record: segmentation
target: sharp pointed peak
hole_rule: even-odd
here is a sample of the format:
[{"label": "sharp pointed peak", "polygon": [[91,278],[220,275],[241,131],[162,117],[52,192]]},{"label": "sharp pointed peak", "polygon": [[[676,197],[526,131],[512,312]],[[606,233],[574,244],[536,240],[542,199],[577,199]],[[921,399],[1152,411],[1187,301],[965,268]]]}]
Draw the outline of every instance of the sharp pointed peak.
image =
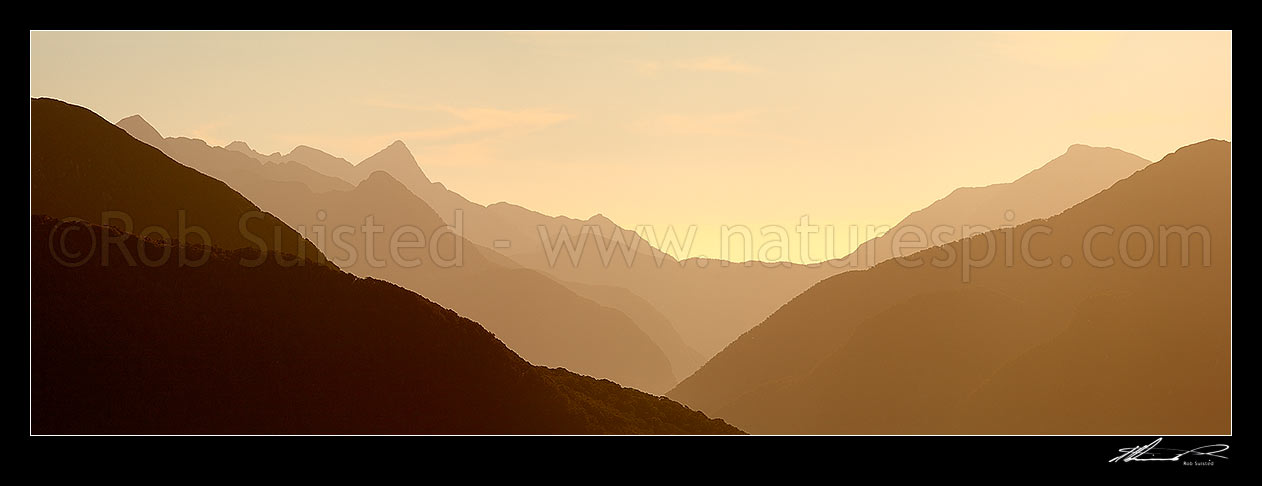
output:
[{"label": "sharp pointed peak", "polygon": [[393,161],[404,160],[415,162],[413,155],[404,142],[396,140],[363,161],[366,162],[378,159],[388,158]]},{"label": "sharp pointed peak", "polygon": [[415,158],[405,143],[400,140],[396,140],[378,152],[378,155],[383,154],[388,154],[393,157],[397,157],[403,160],[409,160],[415,163]]},{"label": "sharp pointed peak", "polygon": [[129,116],[119,120],[116,124],[120,124],[126,122],[143,123],[146,125],[150,124],[139,114],[135,114],[130,116]]},{"label": "sharp pointed peak", "polygon": [[386,147],[356,165],[363,171],[372,171],[383,170],[388,172],[396,178],[405,181],[410,185],[430,183],[413,155],[403,142],[397,140]]},{"label": "sharp pointed peak", "polygon": [[140,115],[136,114],[119,120],[115,125],[121,128],[134,138],[150,145],[155,145],[159,143],[163,140],[163,136],[150,124]]}]

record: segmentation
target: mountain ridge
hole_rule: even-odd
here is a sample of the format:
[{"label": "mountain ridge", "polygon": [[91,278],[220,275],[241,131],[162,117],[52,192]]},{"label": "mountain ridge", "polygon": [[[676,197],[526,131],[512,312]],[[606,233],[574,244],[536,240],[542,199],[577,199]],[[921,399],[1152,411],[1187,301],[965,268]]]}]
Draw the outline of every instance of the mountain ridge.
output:
[{"label": "mountain ridge", "polygon": [[[752,433],[938,434],[981,433],[999,434],[1056,433],[1150,434],[1173,430],[1190,434],[1229,432],[1230,320],[1230,142],[1209,140],[1182,148],[1057,215],[924,250],[859,271],[846,272],[817,283],[735,341],[667,395],[692,407],[722,417]],[[1166,238],[1196,258],[1204,251],[1212,265],[1163,265],[1154,260],[1135,266],[1122,263],[1145,252],[1140,238],[1123,239],[1120,227],[1159,236],[1173,225],[1203,227],[1211,239]],[[966,249],[976,256],[994,248],[992,264],[973,267],[965,280],[960,257]],[[1005,263],[1008,243],[1030,235],[1027,257]],[[1129,399],[1149,404],[1145,413],[1128,413]],[[1102,226],[1116,230],[1093,236],[1086,248],[1081,237]],[[957,255],[949,267],[925,264]],[[1113,265],[1092,265],[1085,255],[1112,261]],[[949,338],[971,332],[977,337],[953,343]],[[1155,356],[1165,356],[1160,366],[1150,365]],[[964,292],[970,297],[937,298]],[[1090,323],[1109,322],[1103,329]]]},{"label": "mountain ridge", "polygon": [[[211,247],[188,247],[188,252],[209,254],[200,266],[187,266],[172,262],[154,266],[106,265],[95,259],[75,268],[61,263],[51,246],[37,243],[59,237],[63,251],[84,252],[116,229],[32,215],[32,431],[41,434],[739,434],[739,429],[666,399],[560,369],[531,366],[481,326],[398,286],[323,267],[287,267],[271,263],[249,268],[237,264],[238,253]],[[122,244],[105,249],[118,261],[126,252],[153,253],[171,243],[122,234]],[[135,297],[147,297],[144,314],[135,314]],[[346,315],[359,316],[352,326]]]},{"label": "mountain ridge", "polygon": [[33,212],[59,217],[73,217],[98,223],[111,214],[123,218],[131,231],[161,230],[194,243],[213,244],[227,248],[266,247],[321,265],[332,265],[317,247],[273,215],[264,211],[225,183],[173,160],[158,148],[135,139],[125,131],[85,108],[48,98],[31,99],[31,208]]}]

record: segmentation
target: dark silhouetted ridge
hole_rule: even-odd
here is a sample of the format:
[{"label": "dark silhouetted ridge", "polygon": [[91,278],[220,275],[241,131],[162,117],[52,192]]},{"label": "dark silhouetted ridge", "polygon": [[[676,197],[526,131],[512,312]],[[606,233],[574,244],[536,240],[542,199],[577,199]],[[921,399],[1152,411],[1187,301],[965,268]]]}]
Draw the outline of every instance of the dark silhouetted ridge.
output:
[{"label": "dark silhouetted ridge", "polygon": [[[165,230],[168,236],[206,244],[194,227],[204,230],[213,245],[231,249],[259,246],[328,265],[319,249],[271,214],[264,212],[224,183],[174,161],[160,150],[139,140],[88,110],[53,99],[42,98],[31,100],[31,212],[58,217],[73,217],[100,224],[105,216],[111,217],[104,223],[137,232],[152,226]],[[137,117],[129,117],[133,130],[144,121]],[[126,228],[126,218],[130,218],[131,228]]]},{"label": "dark silhouetted ridge", "polygon": [[[126,251],[156,255],[172,248],[165,242],[144,240],[103,227],[32,216],[32,290],[31,371],[32,433],[47,434],[731,434],[741,431],[669,400],[566,371],[530,365],[479,325],[396,285],[319,266],[284,267],[271,261],[251,268],[236,263],[253,249],[230,251],[205,247],[183,248],[194,258],[212,252],[201,266],[104,264],[96,257],[79,266],[63,265],[64,255],[89,252],[109,235],[122,243],[106,249],[112,262],[124,261]],[[55,255],[48,242],[55,237],[60,244]]]}]

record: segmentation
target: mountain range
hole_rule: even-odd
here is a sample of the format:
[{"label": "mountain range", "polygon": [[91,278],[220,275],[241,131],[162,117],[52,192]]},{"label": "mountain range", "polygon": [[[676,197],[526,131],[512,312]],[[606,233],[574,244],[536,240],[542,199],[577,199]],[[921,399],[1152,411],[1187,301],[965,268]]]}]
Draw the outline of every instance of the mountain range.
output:
[{"label": "mountain range", "polygon": [[[675,376],[682,378],[694,371],[713,353],[776,307],[811,284],[833,273],[833,269],[786,263],[768,264],[755,263],[732,265],[700,259],[677,260],[656,248],[640,235],[599,214],[586,219],[547,215],[502,201],[485,206],[470,201],[439,182],[432,182],[403,143],[398,140],[357,165],[308,146],[298,146],[287,154],[263,155],[239,140],[224,147],[266,163],[296,162],[356,185],[378,170],[391,175],[454,227],[459,213],[461,234],[471,243],[507,256],[522,267],[544,272],[575,288],[618,287],[633,295],[641,309],[645,301],[654,308],[651,313],[666,319],[640,325],[668,355]],[[600,295],[587,294],[600,303],[629,314],[643,312],[621,306],[627,299],[600,300]],[[571,245],[550,257],[548,250],[562,247],[566,238]],[[190,161],[191,166],[218,164],[213,161]],[[539,231],[543,231],[549,240],[545,243]],[[151,127],[137,132],[153,131]]]},{"label": "mountain range", "polygon": [[[580,295],[582,286],[614,287],[653,307],[650,314],[627,306],[627,300],[601,300],[602,295],[584,294],[586,298],[629,315],[637,313],[650,321],[636,324],[666,354],[676,379],[687,377],[727,344],[815,282],[843,271],[866,268],[892,257],[895,250],[905,253],[963,237],[965,229],[1011,226],[1061,211],[1150,163],[1122,150],[1074,145],[1064,154],[1014,182],[959,189],[922,210],[913,213],[883,235],[866,242],[845,258],[814,265],[752,262],[735,263],[701,258],[677,260],[659,250],[639,235],[599,214],[585,220],[545,215],[505,201],[482,207],[429,178],[403,143],[397,141],[356,165],[308,146],[298,146],[288,154],[262,155],[240,140],[216,151],[241,153],[264,165],[300,164],[318,168],[357,184],[376,172],[389,173],[472,243],[508,257],[517,265],[549,274]],[[293,203],[293,196],[278,197],[271,187],[253,191],[245,181],[287,180],[254,171],[225,173],[224,167],[252,164],[242,161],[228,162],[219,157],[170,151],[176,160],[222,175],[224,180],[277,214],[293,225],[310,225],[315,210]],[[140,121],[133,135],[153,137],[157,131]],[[520,351],[540,359],[552,358],[553,353],[534,354],[515,346]],[[908,229],[918,230],[922,239],[907,238]],[[562,359],[549,361],[558,364],[575,363]],[[272,200],[291,209],[270,206]],[[494,318],[481,320],[494,327]],[[895,245],[895,235],[904,239]]]},{"label": "mountain range", "polygon": [[994,184],[982,187],[962,187],[922,209],[912,213],[881,235],[858,246],[850,255],[829,264],[849,269],[866,268],[894,257],[909,255],[921,250],[965,238],[968,233],[981,233],[994,229],[1015,226],[1028,221],[1048,218],[1098,193],[1118,181],[1149,165],[1150,161],[1118,149],[1074,144],[1066,152],[1033,171],[1011,182]]},{"label": "mountain range", "polygon": [[94,223],[121,226],[123,230],[139,233],[153,229],[156,236],[179,239],[188,243],[211,244],[227,249],[251,248],[272,250],[322,264],[329,264],[318,248],[276,217],[261,210],[249,200],[219,180],[176,163],[154,147],[138,142],[126,132],[86,109],[56,100],[41,98],[31,100],[31,212],[61,218],[76,218]]},{"label": "mountain range", "polygon": [[[430,209],[385,172],[376,172],[351,190],[314,194],[305,181],[268,175],[313,174],[307,167],[281,173],[240,154],[190,139],[163,138],[134,116],[125,124],[146,143],[85,109],[51,99],[32,99],[33,377],[34,429],[42,433],[331,433],[734,433],[740,431],[673,403],[611,382],[529,364],[478,324],[398,286],[343,272],[311,241],[225,184],[200,169],[243,185],[260,184],[299,189],[337,207],[354,209],[366,193],[395,202],[372,214],[388,221],[394,215],[430,229],[446,226]],[[674,384],[662,353],[621,313],[580,298],[544,275],[511,266],[511,260],[469,245],[467,280],[443,276],[444,286],[482,297],[488,313],[516,311],[512,318],[543,335],[548,323],[583,323],[587,326],[558,333],[572,349],[607,353],[605,363],[643,373],[651,368],[635,357],[616,353],[636,346],[656,359],[662,387]],[[435,258],[450,258],[468,244],[458,237],[436,240]],[[581,304],[577,318],[557,317],[568,297]],[[609,347],[600,346],[600,329],[616,328],[630,334],[608,336]],[[132,224],[92,225],[104,212]],[[167,151],[204,163],[198,170],[168,157]],[[179,238],[186,224],[194,238]]]},{"label": "mountain range", "polygon": [[672,258],[639,233],[598,214],[586,219],[547,215],[507,202],[477,204],[427,176],[407,146],[398,140],[357,164],[305,145],[265,156],[240,140],[219,148],[195,138],[166,137],[137,114],[112,125],[87,109],[45,98],[32,99],[32,424],[43,433],[729,433],[820,434],[1230,434],[1230,142],[1211,140],[1183,147],[1155,163],[1117,149],[1078,145],[1012,182],[956,189],[840,259],[811,265]]},{"label": "mountain range", "polygon": [[[296,228],[304,228],[340,267],[357,275],[379,277],[429,297],[482,324],[532,363],[562,367],[660,394],[678,383],[664,352],[622,310],[582,297],[543,273],[524,268],[496,252],[473,243],[450,227],[427,203],[384,170],[374,170],[354,185],[317,191],[307,182],[326,177],[295,161],[256,160],[237,150],[211,146],[200,140],[152,136],[158,132],[136,115],[119,124],[138,139],[161,149],[178,162],[217,177]],[[365,170],[372,168],[418,167],[405,145],[396,142],[355,166]],[[393,254],[391,236],[411,232],[401,237],[425,248],[400,248]],[[304,169],[290,172],[304,177],[277,177],[285,174],[267,168],[293,165]],[[369,245],[368,222],[382,226]]]},{"label": "mountain range", "polygon": [[[741,431],[669,400],[557,368],[532,366],[477,324],[414,293],[388,283],[321,266],[284,266],[271,259],[254,268],[237,264],[242,252],[209,247],[184,248],[204,263],[189,267],[172,258],[156,265],[110,265],[93,258],[78,266],[66,266],[55,252],[88,253],[107,237],[121,242],[104,248],[115,262],[171,251],[170,242],[153,241],[94,225],[34,215],[32,219],[32,433],[45,434],[733,434]],[[62,243],[57,250],[44,243],[54,238]]]},{"label": "mountain range", "polygon": [[1230,155],[1230,142],[1210,140],[1184,147],[1056,216],[989,232],[884,262],[868,269],[843,273],[818,283],[744,335],[667,395],[678,401],[726,419],[752,433],[923,434],[987,433],[998,434],[1201,434],[1230,432]]}]

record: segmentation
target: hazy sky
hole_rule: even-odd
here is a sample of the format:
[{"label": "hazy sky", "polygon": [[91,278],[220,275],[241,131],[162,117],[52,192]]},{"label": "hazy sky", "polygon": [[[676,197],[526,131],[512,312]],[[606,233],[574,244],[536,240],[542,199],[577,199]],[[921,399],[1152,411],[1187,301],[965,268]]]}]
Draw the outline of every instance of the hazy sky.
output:
[{"label": "hazy sky", "polygon": [[548,214],[585,218],[600,212],[624,226],[655,225],[658,236],[669,224],[682,234],[690,224],[700,228],[689,256],[718,256],[719,225],[780,225],[791,232],[804,214],[815,224],[833,226],[837,236],[829,256],[818,245],[804,258],[795,239],[787,256],[770,250],[763,258],[805,261],[846,254],[850,225],[892,224],[959,187],[1010,181],[1056,157],[1073,143],[1117,147],[1154,161],[1181,146],[1208,138],[1231,139],[1231,32],[156,32],[31,32],[31,96],[57,98],[91,109],[111,121],[139,113],[165,135],[201,138],[216,146],[241,139],[264,154],[308,144],[357,163],[397,138],[409,145],[429,177],[483,205],[505,200]]}]

